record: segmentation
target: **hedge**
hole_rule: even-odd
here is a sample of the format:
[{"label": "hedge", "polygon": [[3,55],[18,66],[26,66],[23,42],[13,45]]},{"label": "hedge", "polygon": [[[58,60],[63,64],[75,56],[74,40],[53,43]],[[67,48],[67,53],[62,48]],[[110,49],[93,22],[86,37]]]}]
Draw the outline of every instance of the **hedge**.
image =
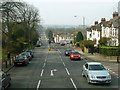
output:
[{"label": "hedge", "polygon": [[99,49],[99,53],[104,55],[111,56],[116,56],[120,55],[120,46],[119,48],[117,47],[102,47]]}]

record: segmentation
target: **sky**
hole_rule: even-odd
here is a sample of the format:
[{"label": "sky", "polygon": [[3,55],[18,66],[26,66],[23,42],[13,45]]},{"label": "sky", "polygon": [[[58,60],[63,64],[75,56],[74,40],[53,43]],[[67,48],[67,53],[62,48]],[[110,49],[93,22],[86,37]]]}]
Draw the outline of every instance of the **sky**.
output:
[{"label": "sky", "polygon": [[[100,23],[101,18],[106,18],[106,20],[108,20],[112,18],[112,13],[115,11],[117,11],[118,3],[118,1],[120,1],[120,0],[25,0],[21,0],[24,1],[30,4],[39,9],[39,11],[41,19],[41,24],[54,25],[83,25],[83,17],[85,17],[85,25],[93,25],[95,21],[99,21]],[[77,17],[74,17],[75,16]]]}]

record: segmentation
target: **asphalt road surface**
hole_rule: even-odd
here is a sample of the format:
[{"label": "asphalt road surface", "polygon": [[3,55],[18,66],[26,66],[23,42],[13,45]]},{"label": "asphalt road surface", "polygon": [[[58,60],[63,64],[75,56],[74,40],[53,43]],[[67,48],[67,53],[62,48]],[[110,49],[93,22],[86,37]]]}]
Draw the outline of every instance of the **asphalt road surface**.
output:
[{"label": "asphalt road surface", "polygon": [[12,74],[11,75],[12,80],[11,81],[11,87],[8,88],[8,90],[10,89],[14,89],[18,88],[22,89],[26,89],[26,90],[31,88],[35,90],[40,90],[43,88],[50,89],[57,88],[61,88],[61,90],[64,88],[73,90],[77,90],[80,88],[84,88],[83,90],[86,88],[92,88],[91,90],[94,88],[111,88],[111,90],[117,88],[118,88],[118,80],[116,76],[111,74],[112,76],[112,81],[110,85],[106,84],[107,85],[95,84],[88,84],[86,78],[81,76],[82,70],[81,72],[82,68],[83,65],[86,61],[85,57],[82,57],[82,60],[78,61],[71,61],[69,57],[64,55],[64,50],[70,46],[63,46],[57,45],[57,51],[51,50],[53,51],[48,51],[48,47],[49,45],[45,39],[45,35],[46,34],[42,33],[42,40],[43,44],[41,47],[37,47],[33,50],[34,52],[34,57],[28,66],[16,66],[11,69],[8,73]]}]

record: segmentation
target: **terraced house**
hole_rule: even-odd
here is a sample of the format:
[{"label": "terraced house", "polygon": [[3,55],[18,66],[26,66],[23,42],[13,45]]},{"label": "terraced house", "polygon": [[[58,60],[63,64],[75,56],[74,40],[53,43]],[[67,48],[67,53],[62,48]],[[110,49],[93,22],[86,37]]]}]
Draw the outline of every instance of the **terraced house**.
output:
[{"label": "terraced house", "polygon": [[91,26],[92,27],[87,28],[87,40],[91,40],[96,42],[95,45],[96,47],[99,43],[99,40],[103,37],[109,38],[109,40],[107,44],[109,46],[118,46],[119,44],[118,34],[119,28],[119,24],[120,16],[118,16],[118,12],[113,12],[113,18],[108,21],[107,22],[105,18],[102,18],[100,23],[99,24],[96,20],[95,25]]}]

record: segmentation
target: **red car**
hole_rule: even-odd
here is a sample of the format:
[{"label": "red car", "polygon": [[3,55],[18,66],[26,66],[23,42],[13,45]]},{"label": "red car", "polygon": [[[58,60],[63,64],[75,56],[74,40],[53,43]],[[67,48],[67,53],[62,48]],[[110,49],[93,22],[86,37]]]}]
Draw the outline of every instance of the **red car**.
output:
[{"label": "red car", "polygon": [[73,60],[75,59],[80,60],[81,58],[80,53],[76,51],[72,51],[70,54],[70,59]]}]

